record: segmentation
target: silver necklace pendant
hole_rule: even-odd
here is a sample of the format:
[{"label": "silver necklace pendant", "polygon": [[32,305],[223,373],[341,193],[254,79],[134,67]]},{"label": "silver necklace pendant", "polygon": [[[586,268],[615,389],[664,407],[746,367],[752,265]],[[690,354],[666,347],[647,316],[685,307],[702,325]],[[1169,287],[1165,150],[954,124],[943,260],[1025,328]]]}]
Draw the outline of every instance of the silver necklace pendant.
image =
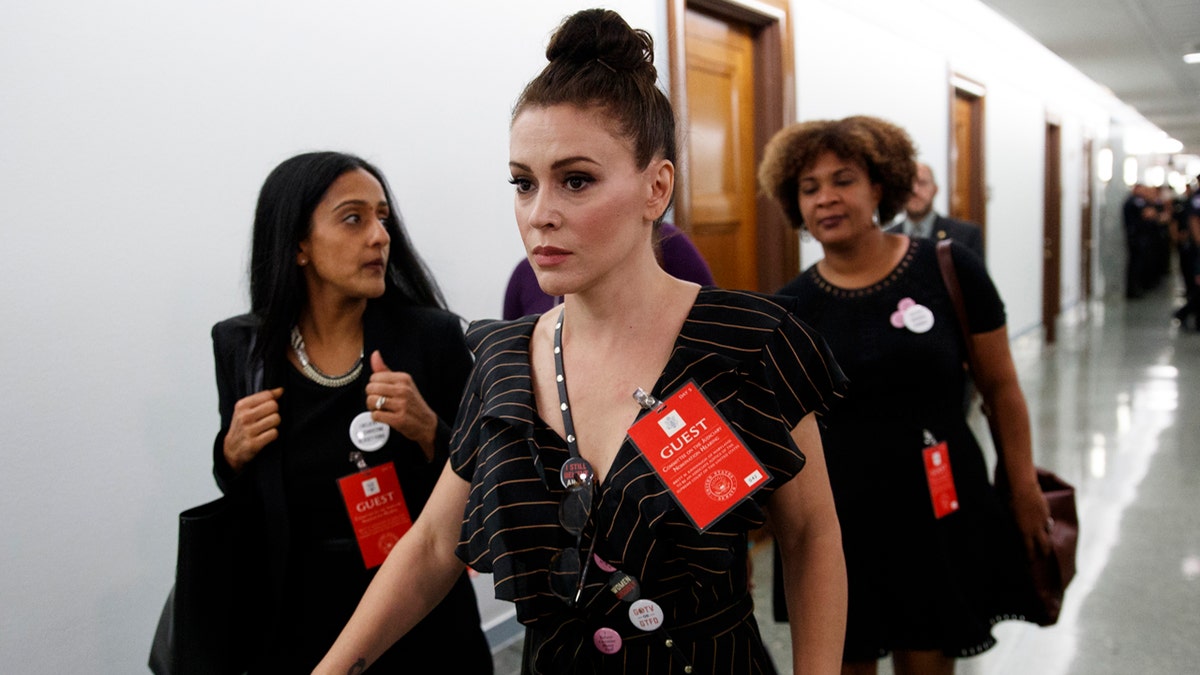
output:
[{"label": "silver necklace pendant", "polygon": [[301,372],[310,380],[325,387],[342,387],[356,380],[363,370],[363,355],[361,351],[358,359],[352,367],[345,374],[334,376],[324,373],[311,363],[305,349],[305,343],[297,325],[292,327],[291,334],[291,345],[301,365]]}]

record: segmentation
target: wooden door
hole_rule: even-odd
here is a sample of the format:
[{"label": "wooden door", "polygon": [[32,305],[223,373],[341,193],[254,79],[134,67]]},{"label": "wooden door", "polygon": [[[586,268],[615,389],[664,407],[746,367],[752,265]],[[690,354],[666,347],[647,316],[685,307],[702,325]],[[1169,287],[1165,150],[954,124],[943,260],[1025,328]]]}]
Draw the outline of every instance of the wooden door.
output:
[{"label": "wooden door", "polygon": [[756,184],[754,60],[754,42],[749,26],[718,19],[688,7],[685,13],[686,71],[688,130],[686,138],[688,165],[687,230],[712,270],[717,285],[729,288],[759,290]]},{"label": "wooden door", "polygon": [[954,91],[952,117],[952,135],[950,165],[951,194],[950,199],[950,217],[979,225],[986,243],[986,195],[983,154],[983,95],[956,87]]},{"label": "wooden door", "polygon": [[1056,341],[1056,321],[1061,309],[1060,269],[1061,247],[1061,130],[1057,124],[1047,123],[1045,133],[1044,204],[1043,263],[1043,286],[1042,319],[1045,342],[1050,345]]}]

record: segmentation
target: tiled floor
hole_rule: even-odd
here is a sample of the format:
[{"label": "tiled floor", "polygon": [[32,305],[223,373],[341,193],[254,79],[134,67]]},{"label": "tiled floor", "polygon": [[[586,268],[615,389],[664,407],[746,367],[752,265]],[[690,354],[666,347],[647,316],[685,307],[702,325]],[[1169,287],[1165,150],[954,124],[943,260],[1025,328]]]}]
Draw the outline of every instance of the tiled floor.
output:
[{"label": "tiled floor", "polygon": [[[1044,348],[1040,331],[1015,339],[1013,350],[1034,426],[1036,461],[1076,485],[1081,526],[1076,577],[1069,588],[1060,623],[1048,629],[1010,621],[994,631],[1000,643],[984,655],[959,661],[959,675],[1106,675],[1200,673],[1200,333],[1179,330],[1168,318],[1179,301],[1176,289],[1166,286],[1136,301],[1115,300],[1079,308],[1060,322],[1058,344]],[[759,600],[759,621],[782,675],[791,674],[787,630],[769,618],[769,600]],[[770,547],[756,548],[756,597],[769,595]],[[497,675],[519,673],[519,643],[497,653]],[[883,661],[879,673],[892,673]]]}]

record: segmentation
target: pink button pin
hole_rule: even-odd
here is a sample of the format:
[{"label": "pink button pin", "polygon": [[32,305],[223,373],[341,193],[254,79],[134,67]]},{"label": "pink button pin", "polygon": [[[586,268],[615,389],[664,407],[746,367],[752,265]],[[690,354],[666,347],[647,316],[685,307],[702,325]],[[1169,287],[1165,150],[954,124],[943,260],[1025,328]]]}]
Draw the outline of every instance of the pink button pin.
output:
[{"label": "pink button pin", "polygon": [[593,638],[594,644],[598,651],[610,655],[617,653],[622,648],[622,638],[618,632],[610,628],[604,627],[595,631]]},{"label": "pink button pin", "polygon": [[593,559],[598,568],[607,573],[611,573],[616,571],[616,568],[611,565],[604,560],[597,554],[593,554]]}]

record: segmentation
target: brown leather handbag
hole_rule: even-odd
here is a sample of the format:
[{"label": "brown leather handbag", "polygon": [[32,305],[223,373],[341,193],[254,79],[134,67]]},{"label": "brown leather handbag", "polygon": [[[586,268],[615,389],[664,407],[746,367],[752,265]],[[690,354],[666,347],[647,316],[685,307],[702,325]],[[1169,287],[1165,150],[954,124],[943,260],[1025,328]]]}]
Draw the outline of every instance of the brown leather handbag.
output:
[{"label": "brown leather handbag", "polygon": [[[1074,576],[1078,531],[1078,522],[1074,487],[1050,471],[1036,466],[1038,484],[1048,502],[1051,516],[1050,540],[1052,545],[1050,554],[1028,559],[1012,513],[1008,510],[1015,545],[1020,547],[1019,558],[1029,563],[1021,575],[1019,597],[1008,599],[1007,606],[1015,607],[1014,614],[1021,619],[1043,626],[1053,625],[1059,617],[1066,588]],[[951,255],[951,241],[943,240],[937,244],[937,257],[943,279],[953,303],[968,354],[968,369],[977,363],[968,322],[965,303]],[[1010,504],[1010,493],[996,421],[992,411],[985,400],[981,407],[987,419],[998,458],[994,483],[1005,504]]]}]

